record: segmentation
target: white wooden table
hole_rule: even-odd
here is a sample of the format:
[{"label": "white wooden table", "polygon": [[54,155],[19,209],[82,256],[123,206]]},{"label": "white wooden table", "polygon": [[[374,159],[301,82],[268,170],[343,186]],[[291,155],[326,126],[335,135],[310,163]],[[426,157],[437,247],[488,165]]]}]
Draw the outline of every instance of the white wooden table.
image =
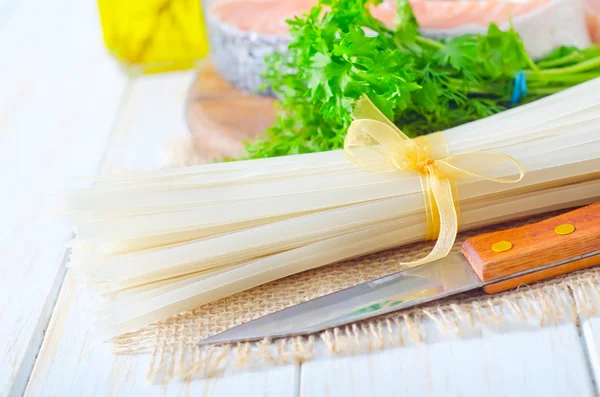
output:
[{"label": "white wooden table", "polygon": [[358,357],[319,359],[311,362],[230,375],[217,379],[149,386],[144,379],[150,356],[114,356],[108,346],[91,338],[90,298],[65,269],[67,251],[62,244],[71,236],[67,223],[43,221],[50,192],[61,188],[74,177],[114,168],[141,168],[158,166],[165,143],[187,134],[183,119],[183,100],[192,78],[191,72],[138,77],[126,77],[102,48],[95,1],[76,0],[0,0],[0,180],[3,186],[0,198],[0,247],[3,254],[0,263],[0,396],[175,396],[180,395],[231,396],[595,396],[600,373],[600,320],[594,319],[528,330],[512,329],[510,318],[501,331],[480,331],[468,338],[440,338],[436,343],[420,344]]}]

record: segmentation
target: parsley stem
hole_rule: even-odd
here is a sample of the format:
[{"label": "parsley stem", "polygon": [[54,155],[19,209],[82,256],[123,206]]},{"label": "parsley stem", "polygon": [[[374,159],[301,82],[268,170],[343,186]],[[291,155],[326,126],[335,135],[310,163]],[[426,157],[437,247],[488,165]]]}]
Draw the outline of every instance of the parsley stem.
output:
[{"label": "parsley stem", "polygon": [[562,75],[545,75],[540,77],[535,74],[531,75],[529,81],[533,83],[537,82],[541,84],[550,82],[561,83],[581,83],[592,79],[600,76],[600,72],[589,72],[587,73],[561,74]]},{"label": "parsley stem", "polygon": [[393,35],[395,31],[394,30],[389,28],[389,27],[379,20],[373,17],[369,14],[368,20],[367,18],[365,22],[365,27],[367,27],[377,32],[382,33],[386,33],[392,35]]},{"label": "parsley stem", "polygon": [[581,56],[578,52],[574,52],[564,56],[556,59],[538,62],[537,66],[543,69],[552,68],[565,65],[579,60]]},{"label": "parsley stem", "polygon": [[539,73],[539,69],[538,67],[529,55],[525,49],[524,45],[520,41],[520,50],[521,54],[526,61],[531,70],[535,72],[535,73]]},{"label": "parsley stem", "polygon": [[528,95],[548,95],[553,94],[559,92],[568,88],[570,88],[570,86],[553,86],[549,87],[535,87],[528,89]]},{"label": "parsley stem", "polygon": [[586,61],[570,66],[562,68],[550,69],[543,70],[537,71],[526,70],[525,72],[527,79],[535,76],[544,76],[566,74],[575,73],[589,70],[600,66],[600,57],[596,57]]},{"label": "parsley stem", "polygon": [[415,41],[419,44],[438,50],[444,48],[443,44],[437,41],[425,38],[425,37],[418,35],[415,37]]},{"label": "parsley stem", "polygon": [[469,94],[495,94],[490,90],[483,88],[485,87],[475,85],[471,83],[466,82],[456,79],[449,78],[447,83],[445,84],[447,88],[457,91]]},{"label": "parsley stem", "polygon": [[452,88],[458,91],[461,91],[468,94],[479,94],[486,95],[501,96],[504,94],[504,90],[498,87],[491,84],[478,84],[471,82],[462,80],[458,78],[448,77],[447,76],[445,85],[449,88]]}]

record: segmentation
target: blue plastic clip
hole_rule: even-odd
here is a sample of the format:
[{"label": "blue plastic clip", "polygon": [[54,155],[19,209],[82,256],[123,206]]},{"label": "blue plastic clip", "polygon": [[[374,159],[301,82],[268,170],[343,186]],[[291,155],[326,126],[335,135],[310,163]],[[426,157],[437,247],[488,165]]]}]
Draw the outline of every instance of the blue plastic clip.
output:
[{"label": "blue plastic clip", "polygon": [[517,104],[523,96],[527,94],[527,84],[526,77],[524,71],[519,71],[516,75],[514,79],[513,91],[511,97],[510,104],[513,105]]}]

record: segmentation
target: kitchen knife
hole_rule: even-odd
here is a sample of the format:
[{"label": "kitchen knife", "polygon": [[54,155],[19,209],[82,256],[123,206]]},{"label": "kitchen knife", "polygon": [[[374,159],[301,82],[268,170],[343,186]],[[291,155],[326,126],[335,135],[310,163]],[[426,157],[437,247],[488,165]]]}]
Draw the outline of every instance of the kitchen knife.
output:
[{"label": "kitchen knife", "polygon": [[470,238],[463,243],[461,254],[449,256],[422,266],[409,269],[314,299],[250,321],[204,340],[200,344],[212,344],[247,341],[312,333],[406,308],[463,292],[481,288],[488,294],[493,294],[552,277],[600,264],[600,202],[538,223],[512,229],[484,234]]}]

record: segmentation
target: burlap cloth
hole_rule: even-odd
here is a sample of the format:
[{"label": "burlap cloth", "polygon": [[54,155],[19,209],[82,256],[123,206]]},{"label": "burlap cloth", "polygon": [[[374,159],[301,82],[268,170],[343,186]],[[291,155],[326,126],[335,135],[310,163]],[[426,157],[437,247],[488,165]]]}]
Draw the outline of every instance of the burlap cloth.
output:
[{"label": "burlap cloth", "polygon": [[[123,335],[113,340],[116,353],[150,352],[153,356],[149,372],[150,379],[170,380],[175,378],[210,377],[231,369],[302,362],[324,354],[345,355],[363,353],[374,350],[400,346],[410,343],[427,343],[434,329],[443,336],[466,334],[471,330],[483,327],[497,327],[510,318],[511,326],[521,324],[527,327],[537,327],[564,321],[576,321],[578,317],[596,313],[599,301],[600,269],[591,269],[493,296],[476,292],[448,299],[314,334],[292,338],[200,348],[198,341],[250,320],[311,299],[402,270],[400,263],[423,257],[431,247],[431,242],[426,242],[398,248],[300,273],[238,294],[183,313],[135,332]],[[463,241],[473,235],[532,223],[559,214],[552,213],[518,221],[461,233],[453,249],[458,252]],[[180,151],[175,154],[179,165],[197,162]]]}]

